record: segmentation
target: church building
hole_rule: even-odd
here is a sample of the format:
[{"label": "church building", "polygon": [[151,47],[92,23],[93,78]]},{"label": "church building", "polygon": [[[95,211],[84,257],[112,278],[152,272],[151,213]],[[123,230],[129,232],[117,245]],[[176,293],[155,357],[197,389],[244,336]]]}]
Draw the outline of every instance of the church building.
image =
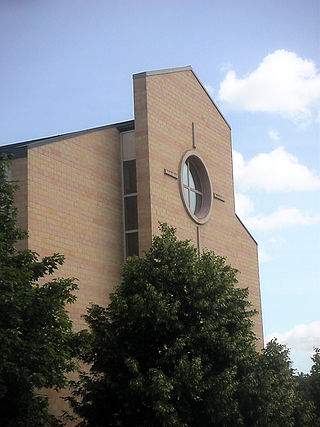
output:
[{"label": "church building", "polygon": [[254,319],[254,330],[259,341],[258,348],[263,346],[263,337],[257,247],[257,243],[235,213],[231,139],[231,128],[190,66],[178,68],[144,72],[133,75],[134,105],[134,119],[91,129],[9,145],[0,148],[0,153],[13,153],[15,158],[11,172],[13,179],[19,181],[20,188],[15,199],[19,210],[19,225],[29,232],[28,240],[19,244],[21,248],[28,248],[44,256],[57,252],[65,255],[66,261],[59,271],[59,277],[78,277],[77,301],[69,310],[76,329],[85,327],[82,316],[91,302],[101,305],[108,304],[108,295],[120,281],[122,265],[127,256],[143,253],[150,247],[153,235],[159,233],[158,224],[163,221],[176,228],[178,238],[191,240],[200,251],[205,247],[227,258],[228,264],[239,270],[238,278],[239,286],[249,288],[249,300],[258,312]]}]

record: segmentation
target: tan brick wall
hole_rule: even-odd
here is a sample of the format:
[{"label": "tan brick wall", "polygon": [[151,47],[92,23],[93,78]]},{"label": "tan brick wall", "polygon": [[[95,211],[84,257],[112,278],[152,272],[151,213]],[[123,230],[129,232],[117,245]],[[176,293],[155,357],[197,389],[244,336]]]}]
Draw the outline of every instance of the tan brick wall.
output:
[{"label": "tan brick wall", "polygon": [[77,277],[78,283],[77,302],[69,308],[76,330],[85,326],[81,315],[85,313],[90,301],[104,306],[109,302],[108,295],[115,285],[119,283],[123,257],[121,179],[119,133],[116,128],[110,128],[35,147],[28,150],[28,210],[29,248],[44,256],[57,252],[65,255],[66,261],[57,274],[61,277]]},{"label": "tan brick wall", "polygon": [[135,121],[136,162],[137,190],[138,223],[139,233],[139,247],[140,255],[151,246],[151,206],[150,183],[150,164],[148,138],[148,127],[146,89],[146,79],[138,79],[134,81],[134,90],[135,94],[134,99]]},{"label": "tan brick wall", "polygon": [[[134,80],[135,102],[139,109],[135,114],[135,124],[143,138],[137,138],[137,166],[138,185],[145,178],[139,172],[139,166],[149,153],[148,172],[150,176],[151,223],[146,213],[141,214],[141,206],[138,207],[139,216],[139,227],[143,228],[144,236],[141,243],[141,249],[147,249],[152,234],[158,233],[158,221],[167,222],[177,228],[177,233],[180,238],[192,239],[196,245],[196,225],[191,219],[184,208],[180,195],[178,181],[164,174],[164,168],[178,173],[180,159],[186,151],[192,149],[192,121],[195,125],[196,151],[204,160],[211,179],[213,192],[224,196],[225,202],[214,199],[212,212],[209,221],[204,225],[200,226],[201,246],[214,250],[217,254],[226,256],[230,264],[239,270],[239,285],[250,288],[250,300],[260,314],[255,319],[255,333],[262,340],[262,330],[259,276],[257,258],[257,246],[236,217],[234,211],[234,194],[232,168],[231,139],[230,129],[191,71],[179,72],[142,77]],[[143,148],[138,148],[143,143]],[[260,340],[259,347],[263,344]]]},{"label": "tan brick wall", "polygon": [[[106,306],[109,301],[109,295],[115,285],[119,284],[123,258],[122,206],[120,154],[120,134],[116,128],[108,128],[28,149],[27,161],[28,173],[28,227],[29,231],[28,248],[39,253],[41,257],[57,252],[65,255],[66,259],[65,264],[58,270],[57,277],[77,277],[79,289],[76,293],[77,302],[68,309],[76,331],[86,326],[82,316],[91,302]],[[51,413],[59,414],[68,406],[60,397],[67,394],[65,390],[58,394],[53,389],[44,392],[49,396]]]}]

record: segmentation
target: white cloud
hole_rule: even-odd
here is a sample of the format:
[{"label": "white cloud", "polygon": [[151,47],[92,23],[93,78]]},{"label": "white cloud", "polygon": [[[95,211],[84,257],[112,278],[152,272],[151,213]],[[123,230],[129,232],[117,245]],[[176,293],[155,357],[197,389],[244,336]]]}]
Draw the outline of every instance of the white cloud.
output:
[{"label": "white cloud", "polygon": [[279,245],[284,243],[284,242],[283,238],[280,238],[277,234],[277,237],[273,236],[270,238],[269,238],[268,242],[274,244],[275,244],[275,243]]},{"label": "white cloud", "polygon": [[230,71],[228,70],[232,69],[232,63],[230,62],[226,62],[222,64],[220,68],[221,71]]},{"label": "white cloud", "polygon": [[235,210],[239,217],[245,217],[249,214],[254,210],[254,204],[250,197],[241,193],[236,193],[235,196]]},{"label": "white cloud", "polygon": [[245,218],[245,223],[247,227],[251,230],[255,230],[268,231],[283,228],[285,228],[296,225],[302,225],[304,226],[313,225],[320,222],[320,214],[312,215],[308,213],[301,212],[298,208],[280,208],[275,212],[268,215],[263,215],[249,216]]},{"label": "white cloud", "polygon": [[272,259],[272,257],[267,253],[263,247],[259,245],[258,247],[259,255],[259,259],[260,263],[266,263],[271,261]]},{"label": "white cloud", "polygon": [[238,78],[234,70],[228,71],[225,78],[220,85],[219,95],[219,99],[230,105],[231,108],[241,110],[274,113],[279,113],[300,123],[310,120],[313,109],[317,115],[320,109],[320,76],[313,61],[311,60],[298,57],[295,53],[284,50],[278,50],[266,56],[255,70],[242,78]]},{"label": "white cloud", "polygon": [[279,139],[279,135],[277,131],[271,129],[269,132],[269,135],[270,139],[274,140],[275,141],[279,141],[280,137]]},{"label": "white cloud", "polygon": [[299,163],[298,159],[293,155],[287,152],[284,147],[279,147],[269,153],[261,153],[246,162],[241,154],[233,150],[233,158],[235,182],[237,188],[243,191],[250,189],[262,189],[268,192],[310,191],[320,190],[320,176],[315,174],[305,166]]},{"label": "white cloud", "polygon": [[214,89],[211,85],[207,84],[209,85],[205,85],[205,88],[210,95],[213,96],[214,96]]},{"label": "white cloud", "polygon": [[295,326],[291,329],[287,331],[282,333],[276,332],[272,333],[265,337],[265,342],[267,342],[276,337],[280,343],[287,345],[290,349],[295,350],[303,350],[312,352],[314,347],[320,347],[320,321],[315,321],[308,324],[300,324]]}]

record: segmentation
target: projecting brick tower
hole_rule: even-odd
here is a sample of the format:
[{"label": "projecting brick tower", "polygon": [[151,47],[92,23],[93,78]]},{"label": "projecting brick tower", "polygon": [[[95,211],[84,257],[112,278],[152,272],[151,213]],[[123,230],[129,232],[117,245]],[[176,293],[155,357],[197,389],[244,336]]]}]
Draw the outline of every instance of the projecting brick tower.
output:
[{"label": "projecting brick tower", "polygon": [[[231,135],[230,127],[190,67],[147,72],[134,75],[135,131],[137,175],[139,242],[140,252],[150,247],[152,235],[158,233],[158,221],[167,222],[177,228],[178,237],[185,239],[192,239],[197,247],[212,249],[218,254],[226,256],[229,264],[239,270],[239,285],[249,288],[251,302],[259,313],[255,320],[255,332],[260,341],[259,346],[263,346],[263,341],[257,244],[235,213],[232,162]],[[191,181],[196,190],[192,189]]]}]

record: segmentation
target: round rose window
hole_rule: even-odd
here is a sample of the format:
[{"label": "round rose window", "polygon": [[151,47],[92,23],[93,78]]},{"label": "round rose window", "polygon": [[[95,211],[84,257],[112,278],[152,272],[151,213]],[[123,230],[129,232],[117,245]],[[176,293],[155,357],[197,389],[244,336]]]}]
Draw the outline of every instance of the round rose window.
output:
[{"label": "round rose window", "polygon": [[188,213],[193,220],[198,223],[201,224],[205,223],[208,219],[212,208],[212,192],[210,179],[206,168],[200,156],[195,151],[191,150],[191,151],[186,152],[181,161],[179,174],[180,182],[180,190],[182,199],[185,207]]}]

